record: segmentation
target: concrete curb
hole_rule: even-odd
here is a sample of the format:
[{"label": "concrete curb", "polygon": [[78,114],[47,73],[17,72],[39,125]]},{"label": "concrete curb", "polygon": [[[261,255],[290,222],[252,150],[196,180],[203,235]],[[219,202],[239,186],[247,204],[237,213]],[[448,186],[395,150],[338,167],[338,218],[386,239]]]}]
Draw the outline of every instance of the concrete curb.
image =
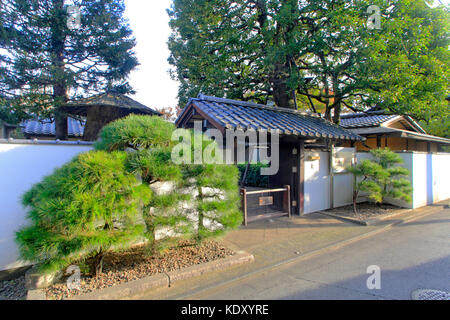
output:
[{"label": "concrete curb", "polygon": [[[153,275],[125,283],[69,298],[66,300],[109,300],[124,299],[144,293],[149,290],[164,287],[170,287],[172,283],[178,281],[201,275],[205,273],[245,263],[253,262],[254,256],[246,252],[240,251],[229,257],[197,265],[166,273]],[[45,290],[29,290],[27,300],[46,300],[45,294]]]},{"label": "concrete curb", "polygon": [[45,290],[41,289],[36,289],[34,290],[28,290],[26,300],[46,300],[46,295]]},{"label": "concrete curb", "polygon": [[353,218],[348,217],[326,212],[321,211],[317,213],[331,217],[341,220],[365,226],[370,226],[375,225],[383,221],[408,213],[412,212],[414,209],[405,209],[398,212],[382,216],[378,218],[374,218],[366,220],[360,220]]}]

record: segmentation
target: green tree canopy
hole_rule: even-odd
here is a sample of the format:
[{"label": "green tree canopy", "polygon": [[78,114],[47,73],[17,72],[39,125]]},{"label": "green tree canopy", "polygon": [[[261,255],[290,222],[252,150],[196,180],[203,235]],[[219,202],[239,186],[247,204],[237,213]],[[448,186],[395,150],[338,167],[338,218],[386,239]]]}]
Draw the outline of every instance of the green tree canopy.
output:
[{"label": "green tree canopy", "polygon": [[[174,67],[172,75],[181,82],[179,93],[181,107],[189,96],[195,96],[200,92],[223,97],[247,100],[251,99],[264,103],[272,99],[278,106],[308,109],[338,123],[342,110],[363,110],[378,103],[388,110],[423,118],[427,109],[432,110],[431,114],[439,113],[442,109],[448,81],[448,11],[441,7],[431,9],[421,0],[370,1],[362,0],[307,0],[303,1],[283,0],[224,1],[214,0],[175,0],[169,12],[173,33],[169,40],[170,55],[169,61]],[[367,23],[370,15],[367,11],[369,5],[376,5],[380,8],[381,30],[368,28]],[[403,52],[406,44],[408,53]]]}]

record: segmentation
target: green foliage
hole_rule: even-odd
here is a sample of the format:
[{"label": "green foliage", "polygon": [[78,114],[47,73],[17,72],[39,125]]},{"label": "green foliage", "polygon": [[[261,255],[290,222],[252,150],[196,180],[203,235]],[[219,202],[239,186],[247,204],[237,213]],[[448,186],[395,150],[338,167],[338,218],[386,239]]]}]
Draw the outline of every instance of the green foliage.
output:
[{"label": "green foliage", "polygon": [[126,154],[122,152],[107,153],[102,151],[94,151],[80,155],[31,188],[23,197],[23,204],[31,209],[27,215],[31,221],[31,225],[19,231],[16,238],[20,246],[20,253],[23,258],[30,261],[40,263],[44,269],[59,269],[81,259],[96,256],[114,248],[126,246],[144,232],[144,227],[138,220],[141,205],[147,203],[151,196],[150,190],[139,185],[134,176],[125,170]]},{"label": "green foliage", "polygon": [[417,119],[428,122],[434,119],[448,118],[450,114],[448,103],[445,99],[448,94],[448,86],[450,73],[449,28],[450,24],[448,7],[440,6],[432,9],[423,0],[397,0],[393,7],[391,1],[379,0],[373,3],[382,7],[382,29],[373,33],[369,43],[368,58],[368,72],[371,76],[372,84],[368,93],[373,101],[381,104],[384,108],[393,113],[410,115]]},{"label": "green foliage", "polygon": [[22,117],[37,116],[46,117],[58,115],[58,108],[69,99],[78,98],[105,91],[113,91],[121,93],[132,93],[133,91],[127,80],[128,74],[139,64],[133,49],[136,43],[128,23],[124,18],[125,6],[123,0],[74,0],[69,3],[80,7],[81,28],[69,29],[67,22],[69,18],[67,11],[68,1],[60,0],[47,1],[25,0],[5,0],[1,2],[0,15],[0,90],[0,94],[8,98],[16,116]]},{"label": "green foliage", "polygon": [[131,115],[130,116],[114,121],[103,128],[100,134],[100,140],[94,145],[97,150],[113,151],[116,150],[125,150],[129,148],[140,150],[158,147],[166,148],[171,146],[171,140],[172,134],[175,129],[173,124],[157,116]]},{"label": "green foliage", "polygon": [[[285,0],[237,1],[225,0],[175,0],[169,12],[172,32],[169,42],[171,54],[169,61],[173,67],[172,76],[180,82],[179,93],[179,105],[183,107],[188,98],[201,92],[222,97],[263,102],[273,100],[277,106],[295,108],[295,98],[299,108],[321,114],[337,123],[342,109],[363,110],[379,102],[389,111],[428,120],[449,112],[445,100],[449,81],[448,77],[449,65],[448,9],[441,7],[430,9],[423,0],[307,0],[303,1]],[[367,26],[367,8],[371,5],[377,5],[381,10],[381,30],[370,30]]]},{"label": "green foliage", "polygon": [[[173,232],[185,238],[193,236],[198,240],[221,233],[240,224],[241,214],[239,210],[238,173],[235,169],[224,166],[212,164],[198,165],[178,165],[173,163],[171,159],[171,147],[175,144],[171,140],[174,126],[158,117],[136,116],[130,116],[107,125],[101,132],[101,141],[95,146],[99,149],[113,150],[131,148],[136,151],[129,152],[126,166],[129,171],[142,176],[143,183],[151,187],[156,182],[173,182],[178,186],[168,195],[155,195],[150,202],[144,209],[144,217],[147,227],[147,236],[151,241],[151,246],[155,245],[154,241],[156,230],[163,228],[170,228]],[[207,139],[203,141],[203,136],[196,136],[202,140],[201,149],[203,153],[214,142]],[[187,217],[186,210],[182,205],[187,202],[195,203],[190,212],[191,219]],[[203,224],[206,219],[211,223],[221,224],[216,230],[212,231]],[[215,190],[213,195],[206,195],[201,191],[205,188]],[[194,144],[190,147],[191,159],[194,159]],[[194,142],[194,132],[188,130],[187,133]],[[186,190],[192,191],[186,195]],[[208,201],[208,205],[203,204]]]},{"label": "green foliage", "polygon": [[410,203],[412,190],[410,181],[404,178],[410,175],[409,171],[406,168],[397,166],[403,162],[400,156],[387,148],[383,149],[375,149],[370,151],[374,160],[364,160],[355,166],[348,168],[349,172],[354,173],[355,181],[353,200],[355,213],[356,211],[356,204],[357,198],[360,192],[366,192],[369,199],[377,203],[382,203],[387,196],[396,199],[401,199]]},{"label": "green foliage", "polygon": [[184,173],[185,182],[184,187],[195,188],[197,195],[195,198],[195,209],[197,217],[193,220],[197,225],[193,227],[196,231],[196,239],[200,241],[206,238],[219,235],[226,231],[237,227],[242,224],[242,214],[240,210],[240,201],[238,181],[239,174],[238,170],[235,166],[211,164],[205,164],[201,165],[193,165],[185,166]]},{"label": "green foliage", "polygon": [[181,171],[179,167],[171,162],[171,153],[170,149],[157,148],[155,149],[146,149],[131,153],[128,158],[127,165],[128,170],[141,176],[143,180],[150,184],[157,181],[179,181],[181,178]]},{"label": "green foliage", "polygon": [[[249,168],[248,169],[245,184],[245,186],[256,187],[267,188],[268,186],[268,176],[264,175],[261,175],[261,169],[267,167],[267,165],[261,163],[258,163],[254,164],[250,164]],[[245,171],[247,167],[247,164],[238,164],[238,168],[240,176],[239,183],[241,184]]]},{"label": "green foliage", "polygon": [[[176,165],[171,160],[171,136],[173,125],[159,118],[144,116],[131,116],[106,125],[101,134],[102,139],[96,146],[97,150],[79,156],[34,186],[23,196],[23,203],[31,209],[29,215],[33,225],[17,232],[22,258],[43,264],[44,268],[52,269],[61,268],[73,262],[92,262],[93,273],[101,272],[102,256],[109,250],[125,246],[144,235],[149,241],[149,247],[154,253],[158,246],[164,246],[168,241],[173,242],[173,238],[202,240],[241,225],[242,215],[239,208],[238,171],[235,166],[209,164],[195,165]],[[168,193],[158,191],[158,182],[173,184],[173,190]],[[156,242],[156,236],[159,231],[170,231],[167,238]],[[203,150],[214,142],[206,139],[203,144]]]},{"label": "green foliage", "polygon": [[[445,115],[441,117],[430,120],[428,123],[424,121],[421,121],[420,124],[425,130],[428,134],[441,137],[448,138],[450,139],[450,114],[446,116]],[[443,151],[450,152],[450,146],[443,146]],[[450,109],[450,105],[449,108],[447,109]]]},{"label": "green foliage", "polygon": [[446,116],[448,117],[443,117],[435,119],[427,123],[425,121],[421,121],[420,124],[428,134],[429,134],[446,138],[450,138],[450,115]]}]

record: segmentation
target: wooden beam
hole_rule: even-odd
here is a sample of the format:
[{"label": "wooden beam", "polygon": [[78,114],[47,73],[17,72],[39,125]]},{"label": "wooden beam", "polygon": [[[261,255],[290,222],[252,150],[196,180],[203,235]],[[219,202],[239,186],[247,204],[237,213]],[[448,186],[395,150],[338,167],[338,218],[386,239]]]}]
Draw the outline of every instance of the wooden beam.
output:
[{"label": "wooden beam", "polygon": [[304,140],[300,140],[298,148],[299,148],[298,152],[299,158],[299,169],[297,174],[296,175],[298,182],[297,181],[298,189],[298,196],[296,197],[298,205],[297,207],[298,215],[303,215],[305,211],[304,208],[304,202],[305,196],[304,198],[305,186],[305,155]]}]

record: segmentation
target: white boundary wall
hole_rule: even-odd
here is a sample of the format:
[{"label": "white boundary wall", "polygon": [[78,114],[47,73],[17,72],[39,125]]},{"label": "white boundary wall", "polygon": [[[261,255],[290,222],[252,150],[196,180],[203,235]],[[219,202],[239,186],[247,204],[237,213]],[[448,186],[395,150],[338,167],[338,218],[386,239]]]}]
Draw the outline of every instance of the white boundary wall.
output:
[{"label": "white boundary wall", "polygon": [[[13,269],[24,265],[24,262],[18,261],[18,250],[15,241],[15,232],[26,224],[26,210],[21,204],[21,196],[35,184],[80,153],[92,150],[92,145],[74,142],[59,143],[47,141],[34,142],[29,140],[10,142],[0,139],[0,270]],[[394,203],[405,207],[416,208],[442,201],[450,198],[450,154],[405,153],[399,153],[404,160],[404,166],[412,172],[411,177],[414,191],[412,204]],[[305,157],[305,213],[309,213],[329,209],[331,205],[330,192],[329,153],[308,151]],[[335,174],[333,191],[335,207],[347,205],[352,203],[353,184],[351,174]],[[357,153],[358,161],[369,158],[369,153]],[[312,155],[320,156],[319,160],[307,160]]]},{"label": "white boundary wall", "polygon": [[[411,172],[411,181],[413,189],[412,203],[406,203],[402,201],[387,199],[390,203],[408,208],[417,208],[450,199],[450,153],[445,153],[400,152],[399,154],[405,162],[401,164]],[[331,182],[329,166],[329,159],[330,153],[326,152],[321,152],[307,151],[305,155],[305,214],[325,210],[331,208]],[[333,183],[334,207],[344,206],[352,203],[353,185],[353,179],[351,174],[335,174]],[[370,158],[370,153],[364,152],[359,152],[356,156],[358,162]],[[318,160],[309,160],[313,155],[321,158]],[[362,196],[360,202],[365,200]]]},{"label": "white boundary wall", "polygon": [[34,143],[28,141],[9,143],[4,141],[0,141],[0,250],[0,271],[20,267],[26,264],[18,260],[18,249],[15,240],[15,232],[26,224],[26,210],[21,203],[21,196],[34,184],[41,181],[43,177],[45,177],[80,153],[91,150],[92,146],[88,144],[79,144],[75,142],[59,143],[44,142]]}]

